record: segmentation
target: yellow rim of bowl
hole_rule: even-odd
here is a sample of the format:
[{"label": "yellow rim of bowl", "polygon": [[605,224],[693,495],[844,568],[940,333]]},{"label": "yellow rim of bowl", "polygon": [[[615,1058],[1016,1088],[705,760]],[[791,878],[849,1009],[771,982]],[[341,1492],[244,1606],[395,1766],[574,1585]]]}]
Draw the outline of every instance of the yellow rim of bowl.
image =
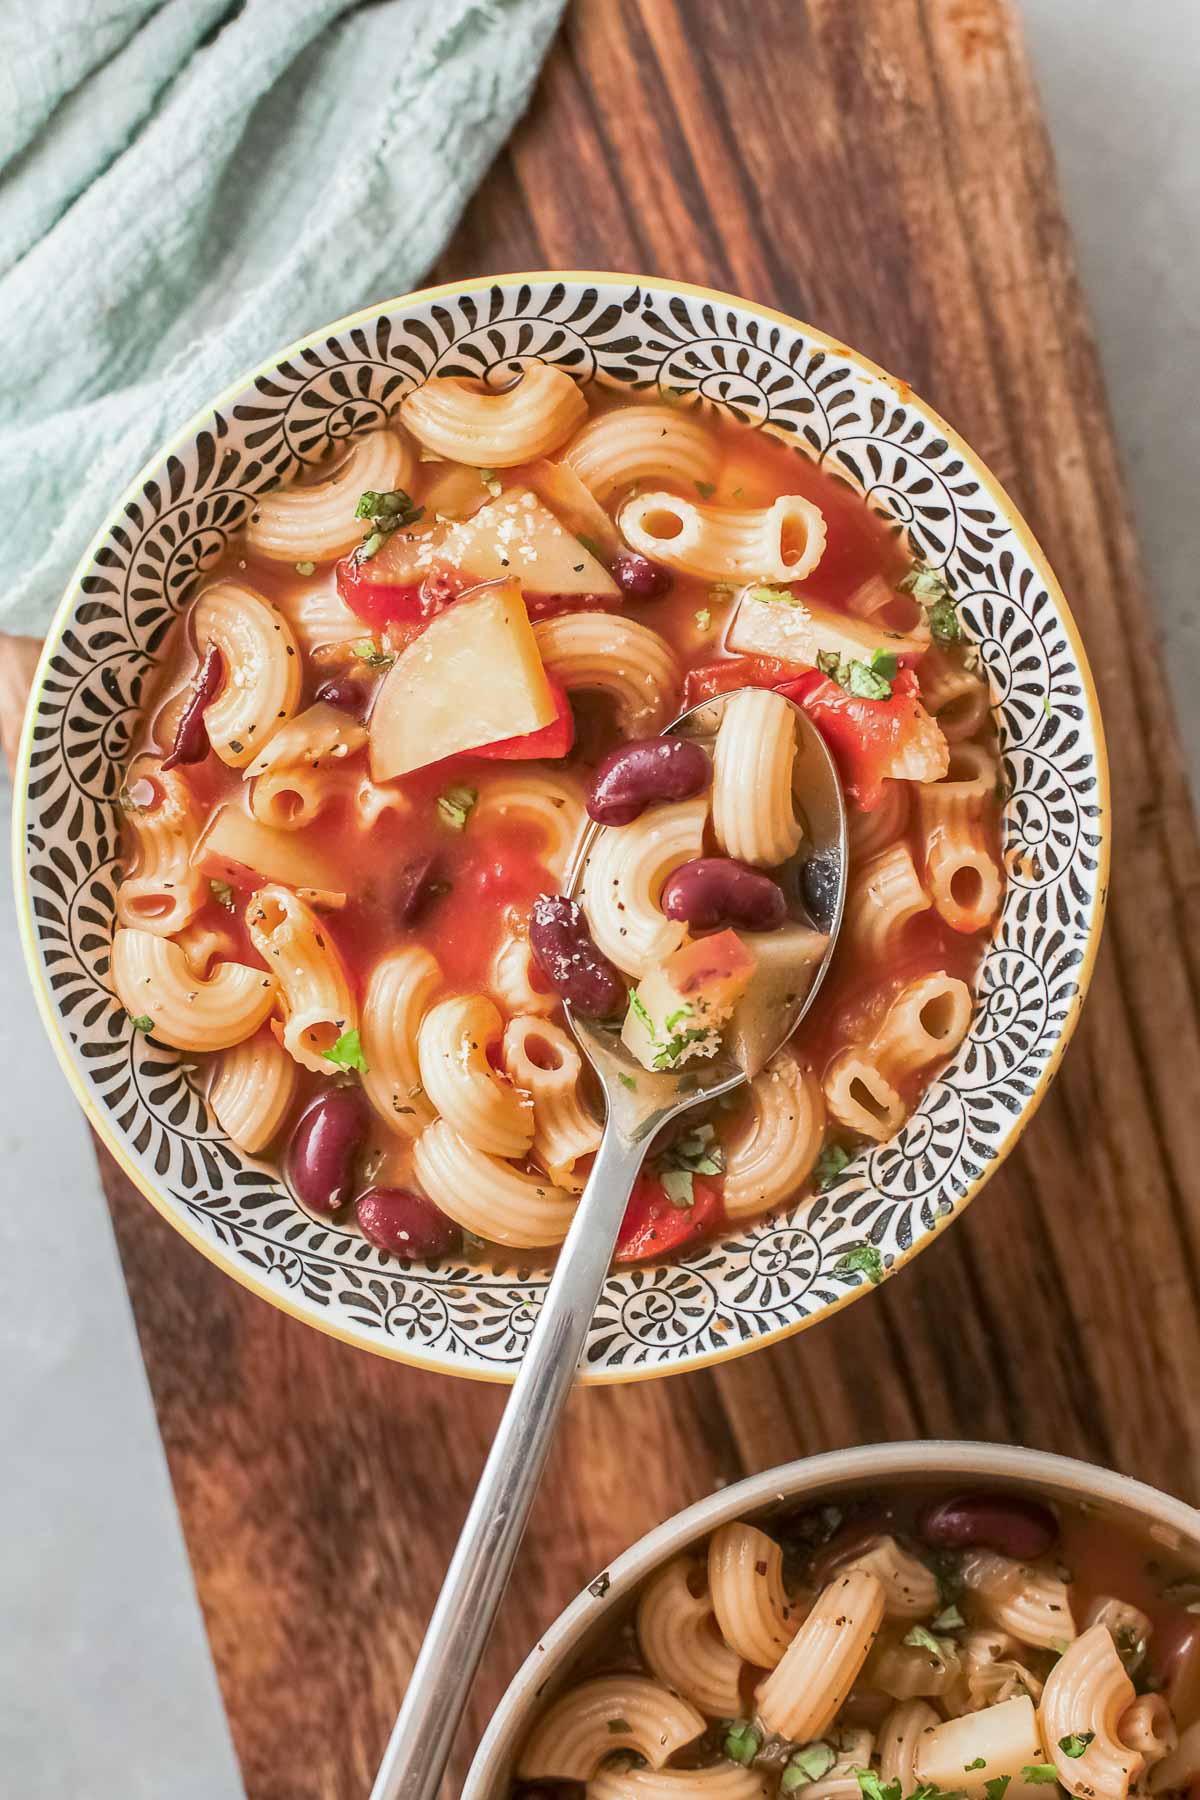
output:
[{"label": "yellow rim of bowl", "polygon": [[[1039,1108],[1073,1034],[1094,970],[1106,907],[1110,860],[1110,780],[1105,738],[1094,681],[1079,630],[1058,581],[1028,525],[999,481],[959,434],[903,382],[839,340],[784,313],[723,292],[680,281],[612,271],[552,270],[510,273],[442,284],[372,305],[303,336],[225,388],[149,459],[113,506],[75,568],[49,628],[28,701],[14,780],[13,855],[17,917],[24,957],[42,1019],[69,1084],[92,1127],[130,1181],[181,1236],[238,1283],[292,1317],[334,1338],[405,1365],[497,1384],[511,1384],[517,1371],[461,1366],[384,1342],[372,1341],[294,1304],[284,1292],[249,1274],[175,1211],[129,1157],[123,1142],[84,1085],[76,1069],[38,955],[25,863],[27,793],[34,721],[49,664],[69,619],[80,583],[115,520],[161,463],[190,439],[214,412],[228,407],[254,381],[312,345],[387,313],[459,294],[549,282],[604,285],[631,283],[651,292],[676,293],[747,312],[798,333],[893,388],[906,404],[916,404],[977,472],[1053,598],[1082,680],[1095,742],[1100,810],[1100,848],[1094,913],[1075,992],[1057,1040],[1011,1136],[946,1215],[906,1251],[895,1257],[885,1279],[890,1279],[954,1222],[1013,1150]],[[586,1385],[616,1385],[690,1372],[755,1352],[808,1328],[873,1291],[865,1280],[820,1310],[772,1331],[674,1364],[627,1369],[581,1369],[577,1379]]]}]

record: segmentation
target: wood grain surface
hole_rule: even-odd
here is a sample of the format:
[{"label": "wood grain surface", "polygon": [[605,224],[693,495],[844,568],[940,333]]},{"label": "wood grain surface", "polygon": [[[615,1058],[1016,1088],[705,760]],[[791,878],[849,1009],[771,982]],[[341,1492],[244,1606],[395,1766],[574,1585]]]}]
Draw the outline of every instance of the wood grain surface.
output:
[{"label": "wood grain surface", "polygon": [[[526,120],[471,207],[433,280],[520,268],[585,267],[665,274],[752,296],[826,328],[905,378],[961,429],[1016,497],[1048,552],[1084,631],[1107,720],[1115,789],[1115,882],[1105,944],[1080,1029],[1040,1117],[970,1214],[876,1296],[788,1343],[713,1371],[574,1397],[490,1656],[459,1739],[453,1793],[494,1700],[539,1630],[607,1559],[662,1517],[737,1476],[804,1453],[878,1439],[944,1435],[1013,1440],[1094,1458],[1200,1500],[1200,1284],[1197,840],[1092,339],[1016,16],[999,0],[575,0]],[[348,1800],[365,1796],[504,1394],[404,1369],[326,1339],[247,1294],[183,1243],[105,1162],[106,1183],[209,1632],[251,1800]]]}]

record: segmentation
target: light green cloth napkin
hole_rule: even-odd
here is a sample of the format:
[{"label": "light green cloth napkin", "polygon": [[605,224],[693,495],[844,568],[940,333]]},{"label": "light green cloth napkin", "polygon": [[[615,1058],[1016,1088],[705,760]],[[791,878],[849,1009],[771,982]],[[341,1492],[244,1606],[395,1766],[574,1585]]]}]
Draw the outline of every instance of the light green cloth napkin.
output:
[{"label": "light green cloth napkin", "polygon": [[0,597],[0,629],[42,632],[77,560],[111,503],[148,456],[221,388],[290,340],[347,312],[414,287],[442,249],[466,201],[526,104],[564,0],[254,0],[45,0],[0,9],[0,521],[9,583]]}]

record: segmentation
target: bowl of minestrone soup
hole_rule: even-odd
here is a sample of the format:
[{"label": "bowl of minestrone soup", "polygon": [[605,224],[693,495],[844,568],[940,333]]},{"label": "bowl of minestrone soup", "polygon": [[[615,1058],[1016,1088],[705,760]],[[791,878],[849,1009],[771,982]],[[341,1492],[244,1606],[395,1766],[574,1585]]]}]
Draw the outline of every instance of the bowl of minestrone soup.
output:
[{"label": "bowl of minestrone soup", "polygon": [[[1100,723],[1080,639],[1049,568],[1013,505],[968,448],[903,385],[816,331],[747,303],[664,283],[554,274],[474,283],[412,296],[318,333],[216,400],[137,480],[107,523],[62,602],[37,680],[19,784],[18,879],[30,970],[62,1065],[129,1176],[194,1245],[277,1305],[370,1349],[451,1372],[511,1378],[600,1137],[600,1102],[563,1007],[619,1026],[629,1085],[698,1069],[822,962],[830,928],[793,719],[802,708],[832,749],[846,798],[850,882],[833,960],[803,1025],[741,1092],[715,1101],[650,1149],[583,1359],[585,1379],[627,1379],[707,1363],[783,1336],[877,1285],[966,1205],[1030,1119],[1074,1026],[1097,947],[1107,870],[1107,781]],[[682,711],[735,689],[711,753],[663,734]],[[588,821],[604,822],[575,901],[564,896]]]},{"label": "bowl of minestrone soup", "polygon": [[1036,1800],[1039,1788],[1085,1800],[1194,1793],[1200,1767],[1200,1513],[1178,1501],[1106,1469],[1019,1448],[933,1442],[864,1447],[811,1458],[753,1477],[700,1502],[650,1533],[595,1579],[545,1634],[504,1695],[468,1774],[462,1800],[814,1800],[1012,1800]]}]

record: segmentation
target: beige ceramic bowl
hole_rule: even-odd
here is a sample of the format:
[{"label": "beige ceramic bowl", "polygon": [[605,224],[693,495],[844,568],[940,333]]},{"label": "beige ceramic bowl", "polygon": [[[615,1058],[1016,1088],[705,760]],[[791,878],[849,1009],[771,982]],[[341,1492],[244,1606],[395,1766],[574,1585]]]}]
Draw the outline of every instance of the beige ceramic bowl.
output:
[{"label": "beige ceramic bowl", "polygon": [[569,1681],[595,1645],[627,1611],[640,1584],[655,1569],[726,1522],[747,1516],[767,1520],[773,1510],[857,1491],[884,1490],[908,1483],[986,1484],[997,1489],[1012,1488],[1050,1500],[1082,1502],[1119,1525],[1138,1530],[1171,1551],[1200,1556],[1200,1512],[1152,1488],[1114,1472],[1071,1459],[1017,1447],[934,1441],[859,1447],[801,1460],[753,1477],[701,1500],[649,1533],[598,1576],[556,1620],[521,1667],[499,1705],[468,1773],[461,1800],[505,1800],[517,1750],[541,1705]]}]

